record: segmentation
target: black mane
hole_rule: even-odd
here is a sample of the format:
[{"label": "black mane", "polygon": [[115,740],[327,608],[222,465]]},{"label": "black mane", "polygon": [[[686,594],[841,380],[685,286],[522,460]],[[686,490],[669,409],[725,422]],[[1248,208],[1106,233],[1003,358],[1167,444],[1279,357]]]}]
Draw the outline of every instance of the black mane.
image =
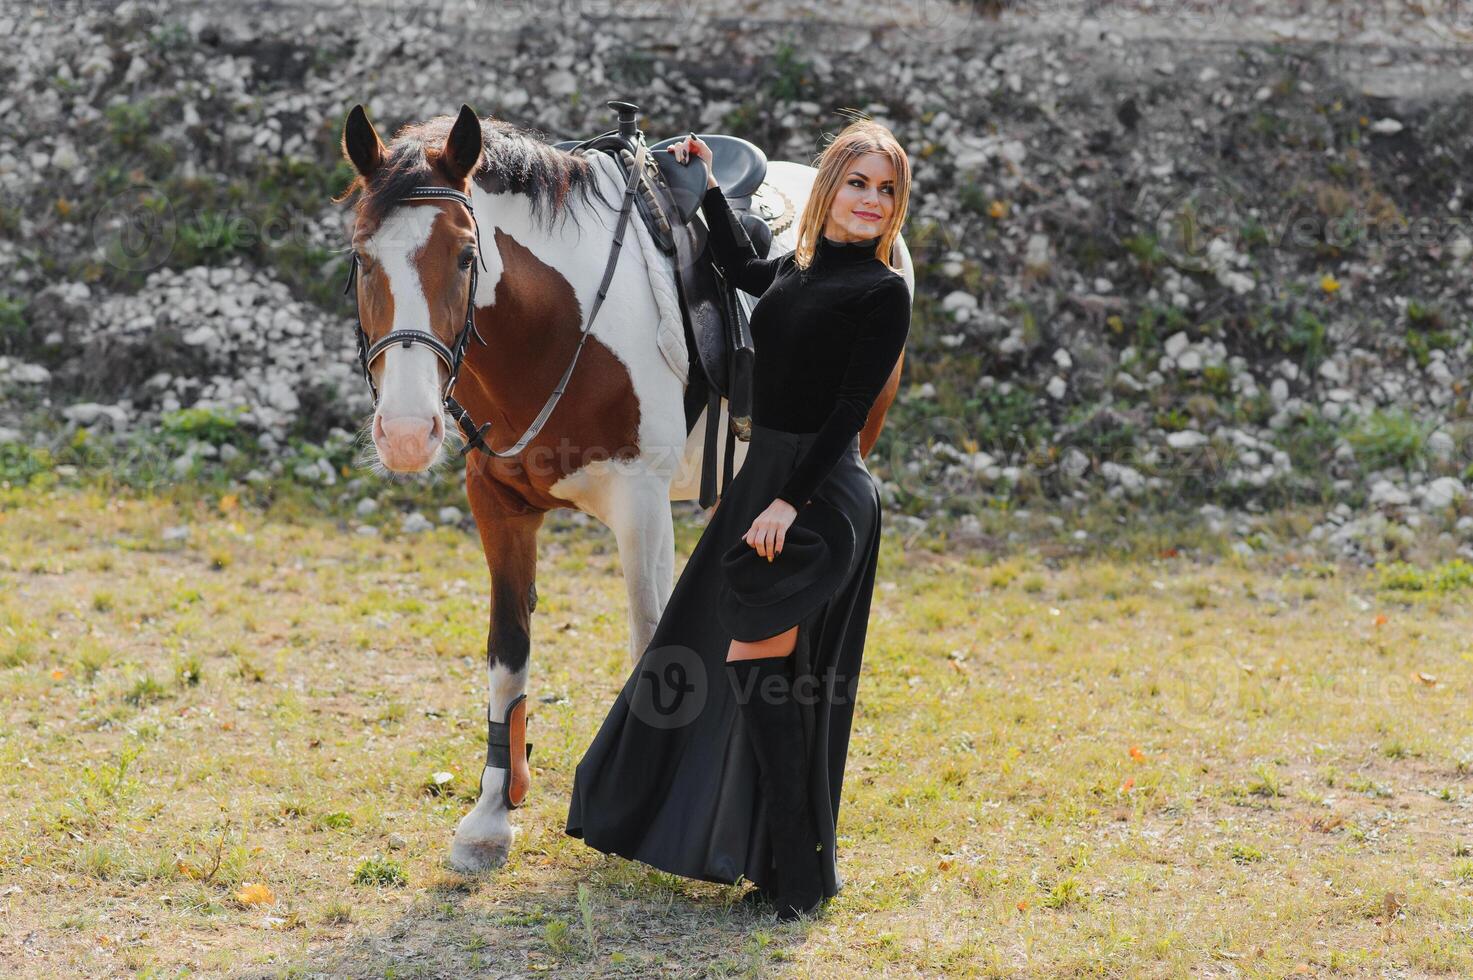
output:
[{"label": "black mane", "polygon": [[[535,134],[501,119],[481,118],[483,155],[473,179],[486,191],[509,191],[529,198],[534,219],[547,229],[558,216],[572,216],[577,226],[576,210],[568,206],[576,192],[587,205],[590,194],[613,207],[599,186],[593,164],[588,159],[563,152],[537,138]],[[456,119],[447,115],[399,128],[388,146],[386,159],[368,182],[359,177],[348,191],[361,190],[357,205],[360,216],[376,224],[411,191],[436,176],[437,157]]]}]

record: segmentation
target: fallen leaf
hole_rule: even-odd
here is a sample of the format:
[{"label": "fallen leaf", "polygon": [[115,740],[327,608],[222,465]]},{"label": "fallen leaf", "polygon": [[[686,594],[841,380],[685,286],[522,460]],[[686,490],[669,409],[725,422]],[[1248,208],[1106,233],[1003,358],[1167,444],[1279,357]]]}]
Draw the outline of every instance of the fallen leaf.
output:
[{"label": "fallen leaf", "polygon": [[1309,825],[1312,830],[1322,833],[1329,833],[1342,826],[1345,822],[1344,817],[1337,815],[1331,816],[1317,816],[1310,820]]},{"label": "fallen leaf", "polygon": [[989,215],[995,220],[1000,220],[1006,216],[1008,207],[1005,202],[998,200],[993,200],[989,206]]},{"label": "fallen leaf", "polygon": [[58,681],[64,679],[68,672],[63,668],[56,668],[51,671],[51,678]]},{"label": "fallen leaf", "polygon": [[1123,792],[1128,792],[1132,790],[1134,786],[1134,777],[1127,777],[1120,787]]},{"label": "fallen leaf", "polygon": [[1132,745],[1129,749],[1129,753],[1132,759],[1139,761],[1143,761],[1146,757],[1142,750],[1137,745]]},{"label": "fallen leaf", "polygon": [[219,501],[219,510],[223,513],[229,513],[235,510],[238,505],[238,496],[235,494],[224,494]]},{"label": "fallen leaf", "polygon": [[274,895],[269,887],[264,884],[257,883],[246,885],[234,894],[236,901],[243,905],[251,905],[272,904],[275,900]]},{"label": "fallen leaf", "polygon": [[1414,674],[1415,678],[1424,685],[1429,686],[1437,686],[1437,677],[1419,671]]},{"label": "fallen leaf", "polygon": [[1379,627],[1386,625],[1389,620],[1387,616],[1383,613],[1376,616],[1374,620],[1374,626]]},{"label": "fallen leaf", "polygon": [[1320,279],[1320,287],[1327,295],[1332,295],[1340,290],[1340,282],[1331,274],[1327,274]]},{"label": "fallen leaf", "polygon": [[1018,901],[1016,906],[1019,911],[1025,911],[1029,908],[1029,903],[1025,900]]},{"label": "fallen leaf", "polygon": [[1388,918],[1392,918],[1405,907],[1405,895],[1397,892],[1389,892],[1385,894],[1383,901],[1383,909]]}]

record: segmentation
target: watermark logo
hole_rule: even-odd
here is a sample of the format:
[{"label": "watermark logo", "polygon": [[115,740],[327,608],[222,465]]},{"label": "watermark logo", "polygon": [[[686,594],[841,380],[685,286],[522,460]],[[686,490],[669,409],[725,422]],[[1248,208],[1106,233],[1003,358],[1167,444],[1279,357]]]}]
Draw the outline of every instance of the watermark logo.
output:
[{"label": "watermark logo", "polygon": [[650,647],[640,660],[633,679],[634,688],[629,695],[630,710],[635,716],[650,727],[663,730],[680,728],[693,722],[705,707],[709,694],[709,678],[704,662],[695,650],[678,643]]},{"label": "watermark logo", "polygon": [[178,232],[174,210],[168,198],[149,185],[141,185],[121,192],[107,201],[94,216],[92,231],[94,244],[107,264],[125,272],[144,272],[158,268],[166,262],[176,243]]},{"label": "watermark logo", "polygon": [[1235,245],[1241,240],[1243,219],[1236,190],[1225,180],[1210,176],[1194,184],[1191,188],[1156,204],[1150,228],[1158,247],[1180,268],[1195,272],[1211,272],[1214,266],[1213,241]]}]

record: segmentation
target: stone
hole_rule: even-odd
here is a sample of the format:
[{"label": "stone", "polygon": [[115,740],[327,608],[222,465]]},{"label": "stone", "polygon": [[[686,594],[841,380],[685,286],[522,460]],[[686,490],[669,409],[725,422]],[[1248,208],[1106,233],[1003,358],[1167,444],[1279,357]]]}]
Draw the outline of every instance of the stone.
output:
[{"label": "stone", "polygon": [[1411,501],[1411,495],[1388,480],[1382,479],[1375,482],[1370,490],[1369,501],[1372,506],[1382,506],[1399,507],[1408,505]]},{"label": "stone", "polygon": [[379,508],[379,503],[373,498],[366,497],[358,501],[355,507],[355,513],[360,517],[364,517],[374,514]]},{"label": "stone", "polygon": [[963,291],[958,290],[948,293],[942,300],[941,307],[943,312],[949,315],[955,322],[963,322],[972,318],[979,308],[979,302],[975,296]]},{"label": "stone", "polygon": [[1422,505],[1425,510],[1433,511],[1444,509],[1467,495],[1467,490],[1461,481],[1454,477],[1446,476],[1435,479],[1426,486],[1422,500]]},{"label": "stone", "polygon": [[405,517],[402,524],[402,530],[409,534],[415,534],[430,530],[434,525],[422,514],[415,510]]},{"label": "stone", "polygon": [[121,406],[90,403],[79,403],[62,409],[62,417],[80,427],[91,427],[105,421],[114,431],[120,431],[126,428],[128,423],[128,413]]},{"label": "stone", "polygon": [[1456,452],[1456,441],[1450,433],[1442,429],[1437,429],[1428,435],[1426,443],[1427,450],[1432,457],[1440,461],[1450,460]]},{"label": "stone", "polygon": [[439,509],[437,513],[437,519],[440,524],[445,525],[456,525],[460,524],[463,515],[460,509],[454,506],[444,506]]},{"label": "stone", "polygon": [[1184,430],[1170,433],[1166,437],[1167,444],[1172,448],[1178,450],[1189,450],[1205,445],[1209,442],[1209,438],[1202,433],[1194,430]]},{"label": "stone", "polygon": [[10,381],[22,384],[44,384],[50,381],[51,375],[49,370],[40,365],[23,362],[12,364],[4,377]]},{"label": "stone", "polygon": [[1077,479],[1082,476],[1089,467],[1091,461],[1087,455],[1075,447],[1070,447],[1065,453],[1060,464],[1061,470],[1072,479]]},{"label": "stone", "polygon": [[1100,470],[1107,483],[1112,486],[1119,486],[1126,494],[1135,495],[1145,489],[1145,479],[1140,472],[1129,466],[1107,461],[1101,465]]}]

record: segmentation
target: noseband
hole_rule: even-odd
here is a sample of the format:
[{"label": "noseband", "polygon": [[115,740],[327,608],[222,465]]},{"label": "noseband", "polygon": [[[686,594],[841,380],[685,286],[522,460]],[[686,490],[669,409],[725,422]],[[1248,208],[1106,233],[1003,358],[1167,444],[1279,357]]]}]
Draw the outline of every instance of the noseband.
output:
[{"label": "noseband", "polygon": [[[478,279],[476,262],[472,263],[465,321],[451,348],[430,332],[410,329],[392,330],[371,345],[362,324],[361,308],[355,309],[357,354],[376,407],[380,396],[371,375],[371,365],[385,350],[397,344],[406,349],[416,345],[429,348],[446,366],[450,375],[442,392],[443,405],[465,434],[466,441],[459,454],[464,457],[472,448],[500,458],[515,456],[536,436],[562,395],[597,314],[601,308],[618,262],[639,176],[644,171],[647,148],[640,137],[634,165],[630,169],[613,238],[611,250],[598,291],[569,364],[539,414],[517,442],[507,450],[495,450],[485,441],[491,427],[488,421],[477,428],[469,413],[451,397],[470,337],[474,336],[482,346],[488,346],[474,324],[475,302]],[[451,200],[464,206],[471,218],[477,238],[477,262],[485,268],[478,227],[470,196],[454,189],[422,184],[408,191],[403,201]],[[352,290],[358,275],[359,257],[355,249],[351,258],[344,294]]]}]

